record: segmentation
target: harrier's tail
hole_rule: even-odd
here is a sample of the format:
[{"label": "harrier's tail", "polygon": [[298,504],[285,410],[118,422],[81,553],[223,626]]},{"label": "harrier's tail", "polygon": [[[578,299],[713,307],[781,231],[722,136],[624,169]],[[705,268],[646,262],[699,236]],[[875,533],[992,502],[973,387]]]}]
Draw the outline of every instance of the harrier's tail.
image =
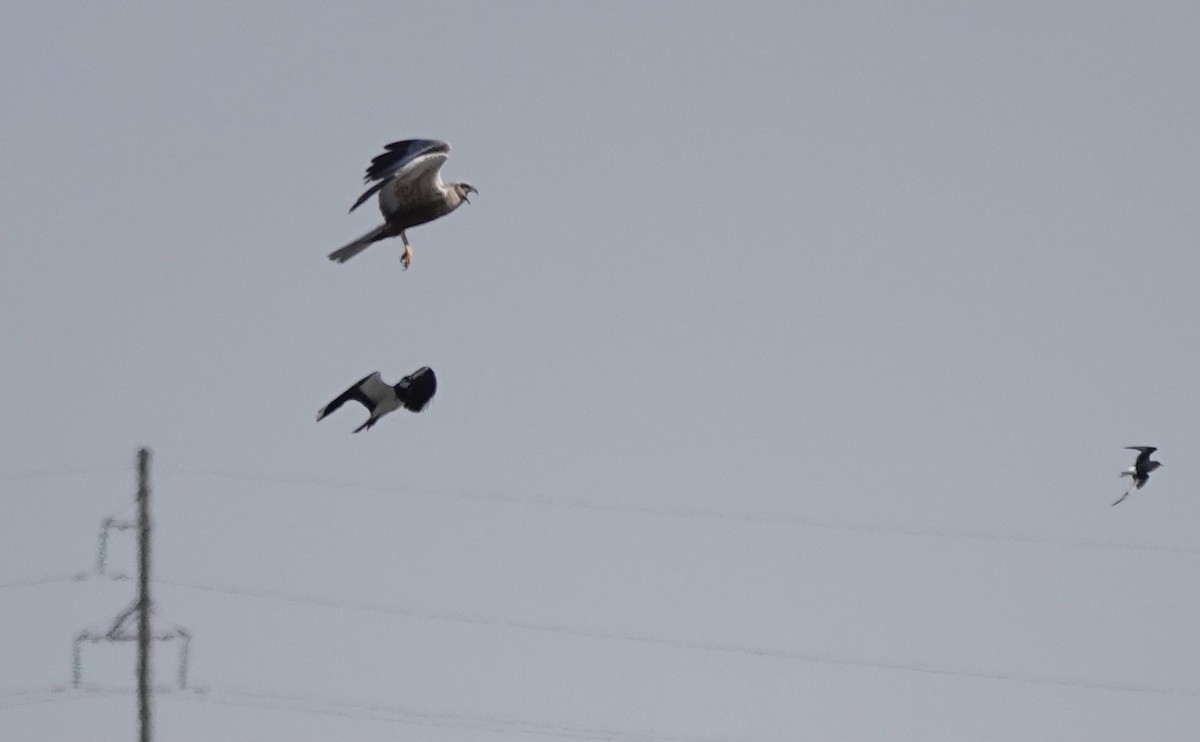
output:
[{"label": "harrier's tail", "polygon": [[391,236],[386,224],[384,224],[363,235],[328,255],[329,259],[339,263],[343,263],[360,253],[373,243]]}]

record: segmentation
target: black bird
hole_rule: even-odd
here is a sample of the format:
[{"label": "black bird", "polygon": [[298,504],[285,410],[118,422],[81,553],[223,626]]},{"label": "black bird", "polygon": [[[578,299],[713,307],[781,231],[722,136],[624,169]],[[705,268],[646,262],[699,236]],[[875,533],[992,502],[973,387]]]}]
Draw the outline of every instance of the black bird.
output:
[{"label": "black bird", "polygon": [[366,407],[370,414],[366,422],[352,432],[357,433],[370,428],[383,416],[401,407],[417,413],[424,409],[436,392],[436,376],[430,367],[422,367],[393,386],[383,381],[379,372],[375,372],[363,378],[321,409],[317,417],[318,422],[348,401],[357,401]]},{"label": "black bird", "polygon": [[351,212],[378,191],[379,204],[385,223],[328,255],[331,260],[343,263],[378,241],[399,235],[405,245],[401,260],[406,270],[410,266],[413,253],[406,234],[406,229],[430,222],[454,211],[464,202],[470,203],[467,195],[478,192],[471,185],[461,182],[442,183],[440,173],[441,167],[448,157],[451,145],[441,140],[414,139],[394,142],[385,146],[385,152],[375,157],[366,171],[364,182],[378,181],[361,195],[351,208]]},{"label": "black bird", "polygon": [[1126,449],[1140,451],[1134,465],[1121,472],[1120,477],[1129,476],[1133,479],[1131,486],[1116,502],[1112,503],[1113,507],[1121,502],[1135,489],[1140,489],[1147,483],[1150,474],[1162,465],[1159,461],[1150,461],[1150,457],[1158,448],[1150,446],[1133,446]]}]

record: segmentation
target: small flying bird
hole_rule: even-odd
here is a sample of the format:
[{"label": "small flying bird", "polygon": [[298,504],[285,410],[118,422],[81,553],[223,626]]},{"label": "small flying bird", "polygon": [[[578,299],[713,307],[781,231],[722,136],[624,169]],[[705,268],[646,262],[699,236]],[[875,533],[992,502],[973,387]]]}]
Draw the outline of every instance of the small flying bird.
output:
[{"label": "small flying bird", "polygon": [[406,235],[406,229],[430,222],[452,212],[464,202],[469,203],[468,195],[478,191],[470,185],[462,182],[442,183],[440,168],[449,156],[450,144],[439,140],[413,139],[394,142],[385,146],[385,152],[375,157],[366,171],[364,182],[378,181],[365,191],[350,208],[351,213],[378,191],[380,209],[386,222],[328,255],[331,260],[343,263],[378,241],[397,236],[402,238],[404,249],[401,260],[406,270],[412,261],[413,251]]},{"label": "small flying bird", "polygon": [[424,366],[392,386],[383,381],[379,372],[375,372],[363,378],[325,406],[317,413],[318,422],[351,400],[361,403],[369,412],[369,419],[352,432],[357,433],[370,428],[383,416],[401,407],[415,413],[423,410],[436,392],[436,376],[431,368]]},{"label": "small flying bird", "polygon": [[1150,457],[1158,448],[1150,446],[1135,446],[1133,447],[1125,447],[1129,450],[1135,450],[1139,452],[1134,465],[1121,472],[1120,477],[1128,476],[1132,478],[1131,486],[1119,499],[1111,504],[1114,506],[1120,503],[1135,489],[1141,489],[1147,482],[1150,474],[1162,465],[1159,461],[1150,461]]}]

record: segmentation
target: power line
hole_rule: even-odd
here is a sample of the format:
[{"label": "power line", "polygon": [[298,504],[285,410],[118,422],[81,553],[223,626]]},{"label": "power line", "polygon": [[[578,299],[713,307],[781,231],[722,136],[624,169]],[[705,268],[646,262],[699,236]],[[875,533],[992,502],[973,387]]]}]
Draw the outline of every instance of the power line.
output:
[{"label": "power line", "polygon": [[12,689],[0,691],[0,709],[10,708],[28,705],[33,705],[45,702],[56,694],[65,690],[64,686],[51,686],[38,688]]},{"label": "power line", "polygon": [[0,589],[37,587],[57,584],[86,582],[92,577],[89,573],[82,572],[73,574],[63,574],[5,582],[0,582]]},{"label": "power line", "polygon": [[[779,660],[960,677],[1009,682],[1195,698],[1200,697],[1198,689],[1030,673],[1011,672],[982,668],[940,666],[916,661],[734,643],[709,643],[636,632],[623,633],[592,628],[477,614],[448,612],[423,608],[336,600],[317,596],[174,579],[156,579],[155,584],[335,609],[351,610],[411,618],[561,635],[593,640],[632,642],[685,650],[735,654]],[[1046,545],[1138,550],[1196,554],[1200,551],[1131,545],[1057,541],[1035,537],[911,529],[863,524],[827,523],[786,516],[742,514],[702,509],[676,509],[594,503],[583,500],[558,500],[538,497],[423,491],[428,494],[499,503],[570,508],[657,516],[714,519],[815,528],[876,532],[911,536],[1028,542]],[[231,474],[227,472],[173,469],[177,472],[237,479],[409,493],[422,491],[361,483]],[[125,622],[132,614],[128,612],[117,619],[108,630],[83,631],[76,639],[76,684],[80,684],[78,650],[81,641],[127,640]],[[84,581],[95,576],[79,573],[0,583],[0,589],[30,587]],[[159,639],[183,638],[183,655],[179,688],[184,689],[188,633],[179,627],[170,627]],[[45,703],[51,700],[28,698],[11,701],[15,704]],[[111,518],[105,521],[105,530],[119,525]]]},{"label": "power line", "polygon": [[63,692],[68,688],[63,685],[52,685],[47,686],[20,688],[11,688],[0,690],[0,699],[5,698],[15,698],[33,695],[42,695]]},{"label": "power line", "polygon": [[[377,721],[422,727],[474,729],[508,735],[523,734],[582,740],[610,740],[614,742],[735,742],[727,739],[684,737],[668,735],[658,732],[586,727],[568,723],[526,719],[515,716],[421,709],[412,707],[365,703],[308,695],[205,686],[192,689],[181,689],[158,685],[154,690],[156,697],[199,703],[321,715],[360,720]],[[136,688],[87,684],[76,688],[58,686],[0,692],[0,711],[4,709],[101,697],[127,697],[135,694]]]},{"label": "power line", "polygon": [[1200,557],[1200,547],[1151,545],[1089,540],[1067,540],[1027,534],[940,528],[813,518],[781,514],[738,512],[696,507],[660,507],[640,505],[601,503],[575,498],[558,498],[408,487],[312,477],[295,477],[182,467],[161,467],[162,469],[187,476],[202,476],[239,481],[297,485],[418,496],[428,496],[508,505],[544,507],[659,517],[701,520],[716,520],[756,525],[767,525],[839,532],[860,533],[946,540],[1015,543],[1064,548],[1129,551]]},{"label": "power line", "polygon": [[121,466],[64,467],[4,472],[0,472],[0,484],[23,482],[41,480],[70,478],[82,476],[91,476],[118,473],[128,473],[132,469],[127,465]]},{"label": "power line", "polygon": [[627,642],[669,647],[683,650],[722,653],[815,664],[863,668],[1028,684],[1191,698],[1200,698],[1200,690],[1182,687],[1148,685],[1131,682],[1093,679],[977,668],[944,666],[923,662],[736,643],[694,641],[643,633],[622,633],[584,627],[465,613],[459,613],[361,602],[357,603],[279,591],[204,584],[185,580],[159,579],[157,583],[183,588],[291,603],[420,619],[561,635],[594,640]]},{"label": "power line", "polygon": [[75,695],[71,696],[61,695],[57,695],[11,702],[0,702],[0,710],[62,702],[63,701],[79,700],[88,696],[85,695]]},{"label": "power line", "polygon": [[78,700],[103,696],[119,695],[119,691],[90,687],[82,689],[75,689],[64,686],[50,686],[43,688],[5,691],[0,693],[0,710],[29,706]]},{"label": "power line", "polygon": [[726,739],[679,737],[657,732],[587,727],[564,723],[525,719],[513,716],[418,709],[411,707],[360,703],[314,696],[239,689],[207,688],[187,693],[170,693],[164,697],[177,700],[297,712],[425,727],[474,729],[508,735],[517,734],[546,736],[564,739],[595,740],[610,740],[614,742],[734,742]]}]

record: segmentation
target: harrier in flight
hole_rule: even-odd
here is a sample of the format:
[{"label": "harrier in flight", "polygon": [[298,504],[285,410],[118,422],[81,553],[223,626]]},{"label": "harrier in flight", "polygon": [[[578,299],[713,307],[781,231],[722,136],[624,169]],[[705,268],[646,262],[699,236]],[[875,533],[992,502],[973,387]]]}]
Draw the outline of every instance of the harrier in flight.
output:
[{"label": "harrier in flight", "polygon": [[401,259],[406,270],[412,262],[413,252],[406,234],[407,229],[429,222],[452,212],[468,199],[469,194],[478,192],[471,185],[461,182],[442,183],[440,171],[449,154],[450,144],[438,140],[414,139],[394,142],[385,146],[385,152],[375,157],[366,171],[364,182],[375,182],[351,207],[351,212],[379,192],[379,205],[384,218],[383,224],[328,255],[331,259],[342,264],[379,240],[400,236],[405,247]]}]

